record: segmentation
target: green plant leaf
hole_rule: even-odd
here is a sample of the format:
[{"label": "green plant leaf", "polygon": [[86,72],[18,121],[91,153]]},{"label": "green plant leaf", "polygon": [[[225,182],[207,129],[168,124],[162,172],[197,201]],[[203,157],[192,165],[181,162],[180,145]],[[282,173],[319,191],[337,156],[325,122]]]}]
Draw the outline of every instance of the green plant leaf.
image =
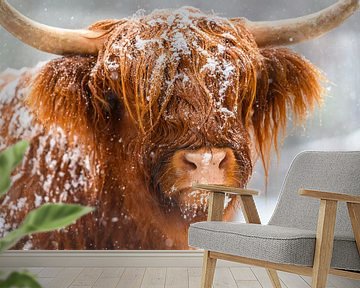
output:
[{"label": "green plant leaf", "polygon": [[28,141],[21,141],[19,142],[0,153],[0,197],[6,193],[10,187],[11,183],[10,177],[11,173],[15,168],[21,162],[26,151],[29,145]]},{"label": "green plant leaf", "polygon": [[20,228],[27,233],[33,233],[46,232],[62,228],[71,224],[75,222],[80,217],[89,213],[93,211],[94,209],[90,207],[87,207],[76,204],[48,204],[43,205],[39,208],[29,213]]},{"label": "green plant leaf", "polygon": [[32,275],[26,272],[13,272],[4,280],[0,280],[0,288],[41,288],[41,286],[35,279]]},{"label": "green plant leaf", "polygon": [[0,252],[10,248],[14,245],[23,237],[30,234],[43,232],[47,232],[65,227],[75,222],[79,218],[93,211],[95,208],[83,206],[76,204],[53,204],[47,203],[29,213],[19,228],[7,234],[4,238],[0,239]]},{"label": "green plant leaf", "polygon": [[0,252],[1,252],[10,248],[16,244],[22,237],[26,235],[19,229],[17,229],[10,232],[0,239]]},{"label": "green plant leaf", "polygon": [[[10,174],[6,174],[4,173],[2,177],[1,175],[0,182],[0,197],[6,194],[10,187],[11,183]],[[1,171],[0,173],[2,173]]]}]

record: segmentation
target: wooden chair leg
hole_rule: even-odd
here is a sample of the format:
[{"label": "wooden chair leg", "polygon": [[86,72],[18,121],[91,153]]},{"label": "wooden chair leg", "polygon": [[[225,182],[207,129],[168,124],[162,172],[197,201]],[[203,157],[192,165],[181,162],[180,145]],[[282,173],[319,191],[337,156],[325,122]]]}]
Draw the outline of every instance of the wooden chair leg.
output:
[{"label": "wooden chair leg", "polygon": [[349,213],[352,226],[359,254],[360,256],[360,204],[352,203],[347,203],[347,205]]},{"label": "wooden chair leg", "polygon": [[[221,221],[223,216],[225,194],[221,193],[210,193],[208,203],[208,214],[207,221]],[[210,251],[204,250],[203,262],[202,275],[201,284],[201,288],[210,288],[212,287],[215,270],[217,258],[210,258]]]},{"label": "wooden chair leg", "polygon": [[337,201],[327,200],[321,200],[320,205],[317,230],[316,241],[313,270],[312,281],[312,288],[325,288],[330,267],[332,257],[334,232],[336,217],[337,205]]},{"label": "wooden chair leg", "polygon": [[278,276],[277,271],[272,269],[266,269],[268,275],[271,281],[273,288],[281,288],[281,285],[280,280]]},{"label": "wooden chair leg", "polygon": [[204,251],[203,262],[202,275],[201,284],[201,288],[210,288],[212,287],[215,271],[217,258],[211,258],[210,256],[210,252],[206,250]]}]

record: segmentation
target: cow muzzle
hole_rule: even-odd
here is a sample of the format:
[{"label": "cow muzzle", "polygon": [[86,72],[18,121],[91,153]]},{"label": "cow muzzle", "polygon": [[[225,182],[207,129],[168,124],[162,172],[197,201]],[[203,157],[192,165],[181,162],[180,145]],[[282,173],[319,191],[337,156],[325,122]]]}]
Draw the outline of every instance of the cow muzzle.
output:
[{"label": "cow muzzle", "polygon": [[175,159],[176,174],[180,176],[185,176],[184,181],[181,186],[190,187],[195,183],[212,184],[226,184],[229,177],[229,172],[231,168],[236,162],[234,154],[230,148],[214,148],[210,149],[202,148],[197,150],[185,150],[176,152]]},{"label": "cow muzzle", "polygon": [[240,186],[238,178],[239,167],[233,150],[229,148],[209,148],[205,147],[195,150],[187,150],[183,149],[175,152],[168,165],[164,170],[170,173],[164,174],[160,183],[160,188],[167,200],[180,209],[183,219],[191,223],[195,221],[202,221],[206,219],[207,203],[209,193],[203,190],[194,190],[193,185],[197,183],[210,184],[216,184],[232,186]]}]

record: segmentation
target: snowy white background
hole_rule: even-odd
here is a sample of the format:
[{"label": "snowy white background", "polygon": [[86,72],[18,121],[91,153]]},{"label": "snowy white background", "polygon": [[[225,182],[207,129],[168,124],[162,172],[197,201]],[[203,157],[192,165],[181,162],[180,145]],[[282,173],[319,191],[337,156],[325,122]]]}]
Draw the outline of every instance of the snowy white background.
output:
[{"label": "snowy white background", "polygon": [[[279,162],[273,157],[268,186],[265,194],[263,171],[259,162],[257,166],[249,187],[256,188],[262,191],[262,196],[257,199],[257,203],[262,219],[266,222],[272,213],[285,174],[293,157],[302,150],[360,150],[360,13],[358,12],[339,28],[320,38],[306,43],[295,45],[291,48],[303,55],[325,72],[330,82],[327,86],[328,94],[321,110],[316,112],[304,128],[293,129],[290,122],[287,137],[281,150],[281,156]],[[251,20],[273,20],[299,16],[320,10],[334,3],[336,0],[309,0],[297,1],[275,0],[230,0],[226,1],[200,0],[191,1],[173,0],[169,1],[161,0],[67,0],[58,1],[44,0],[9,0],[12,5],[29,17],[45,24],[67,28],[83,28],[97,20],[108,18],[120,18],[132,15],[139,9],[144,9],[148,12],[158,8],[173,8],[188,5],[194,6],[206,12],[213,11],[221,16],[228,17],[245,17]],[[40,52],[25,45],[0,28],[0,71],[10,68],[33,67],[37,62],[50,59],[55,56]]]}]

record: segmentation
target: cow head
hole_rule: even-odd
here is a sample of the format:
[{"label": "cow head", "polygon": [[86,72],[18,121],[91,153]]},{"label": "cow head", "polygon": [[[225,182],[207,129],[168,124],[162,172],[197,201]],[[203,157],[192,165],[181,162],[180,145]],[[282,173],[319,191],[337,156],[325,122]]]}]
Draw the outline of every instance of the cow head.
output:
[{"label": "cow head", "polygon": [[273,145],[277,148],[278,133],[286,127],[287,113],[292,111],[296,119],[301,120],[321,97],[321,73],[306,60],[290,50],[275,46],[292,44],[319,36],[338,25],[355,11],[359,1],[342,1],[318,13],[302,18],[272,22],[255,23],[242,18],[229,19],[203,13],[195,8],[187,7],[175,10],[157,10],[150,14],[119,20],[107,20],[96,23],[87,30],[64,30],[37,24],[27,19],[2,0],[0,23],[17,37],[38,49],[67,56],[49,62],[35,80],[31,94],[28,101],[43,123],[56,123],[70,133],[79,135],[93,147],[114,153],[103,157],[133,166],[140,166],[153,197],[170,209],[179,207],[184,218],[193,220],[205,211],[205,194],[190,187],[196,182],[232,185],[240,187],[245,186],[251,174],[254,155],[260,156],[267,170],[270,149]]}]

